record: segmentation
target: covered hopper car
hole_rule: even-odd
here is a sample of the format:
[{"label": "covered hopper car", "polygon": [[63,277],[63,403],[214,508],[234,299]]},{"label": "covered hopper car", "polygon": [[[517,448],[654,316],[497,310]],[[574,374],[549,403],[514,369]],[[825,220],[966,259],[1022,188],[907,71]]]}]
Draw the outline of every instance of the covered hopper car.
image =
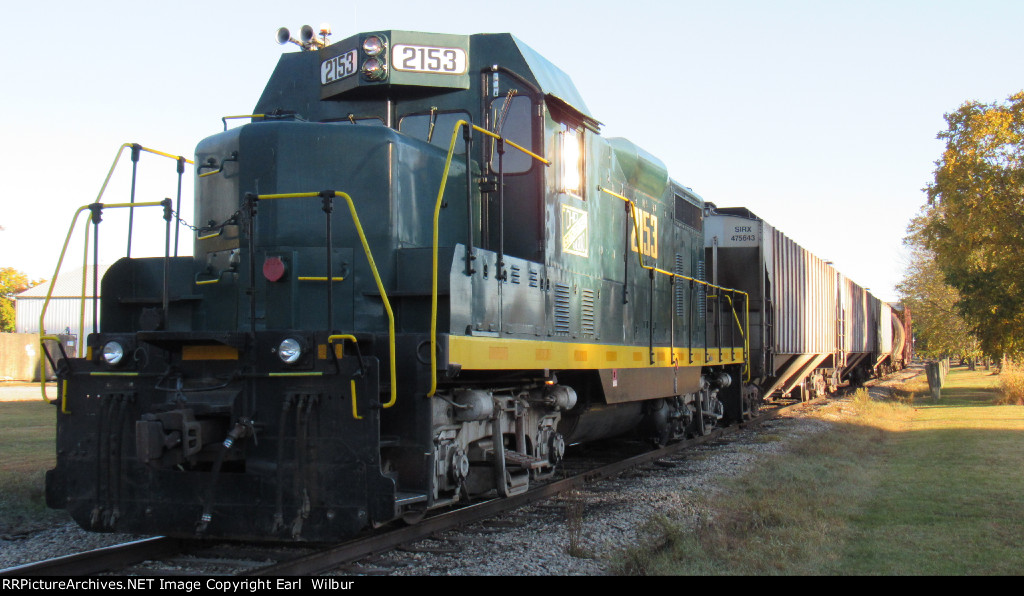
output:
[{"label": "covered hopper car", "polygon": [[894,309],[848,278],[827,262],[803,248],[777,229],[745,208],[719,208],[710,202],[705,204],[705,251],[711,281],[744,291],[750,298],[749,352],[752,382],[758,389],[760,399],[795,396],[804,399],[823,396],[850,382],[858,383],[903,367],[909,362],[910,310],[902,307]]}]

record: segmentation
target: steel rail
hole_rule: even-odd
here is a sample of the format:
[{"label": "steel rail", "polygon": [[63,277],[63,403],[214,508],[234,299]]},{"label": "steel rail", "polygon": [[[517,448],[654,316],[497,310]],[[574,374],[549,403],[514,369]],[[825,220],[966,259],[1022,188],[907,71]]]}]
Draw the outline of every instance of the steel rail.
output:
[{"label": "steel rail", "polygon": [[0,570],[1,577],[50,576],[81,576],[122,569],[127,566],[150,559],[166,557],[182,552],[185,540],[163,537],[152,537],[131,542],[21,565]]}]

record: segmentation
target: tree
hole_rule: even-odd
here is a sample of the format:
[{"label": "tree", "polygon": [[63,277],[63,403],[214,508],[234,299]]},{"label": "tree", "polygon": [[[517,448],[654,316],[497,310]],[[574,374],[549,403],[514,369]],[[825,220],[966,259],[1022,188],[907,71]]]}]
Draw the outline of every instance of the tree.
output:
[{"label": "tree", "polygon": [[902,303],[909,307],[912,313],[916,352],[926,357],[935,358],[950,356],[965,358],[978,358],[982,356],[979,342],[972,333],[970,327],[956,308],[961,295],[956,289],[945,283],[943,275],[936,262],[934,253],[920,245],[915,235],[910,235],[903,241],[911,250],[911,260],[902,280],[896,287]]},{"label": "tree", "polygon": [[1024,250],[1024,91],[1010,96],[1006,103],[968,102],[945,117],[949,128],[937,136],[946,141],[946,147],[934,173],[934,181],[925,188],[929,200],[924,212],[912,227],[922,247],[932,252],[945,281],[958,291],[957,308],[981,342],[983,350],[989,354],[1024,354]]},{"label": "tree", "polygon": [[15,328],[15,309],[13,296],[42,282],[42,280],[30,281],[25,274],[13,268],[0,268],[0,332],[13,332]]}]

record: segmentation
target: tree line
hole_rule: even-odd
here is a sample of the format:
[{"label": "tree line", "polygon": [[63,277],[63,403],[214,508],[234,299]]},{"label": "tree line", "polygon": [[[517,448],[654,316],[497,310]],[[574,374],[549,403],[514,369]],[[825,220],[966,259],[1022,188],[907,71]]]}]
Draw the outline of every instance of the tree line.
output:
[{"label": "tree line", "polygon": [[15,328],[15,314],[14,295],[41,283],[44,280],[31,280],[22,272],[10,267],[0,267],[0,332],[13,332]]},{"label": "tree line", "polygon": [[920,214],[911,221],[904,243],[910,248],[911,260],[903,280],[897,289],[913,314],[918,352],[928,356],[1012,356],[1019,359],[1024,353],[1024,90],[1002,102],[984,103],[971,100],[945,116],[948,128],[937,135],[947,143],[934,172],[934,179],[924,190],[928,198]]}]

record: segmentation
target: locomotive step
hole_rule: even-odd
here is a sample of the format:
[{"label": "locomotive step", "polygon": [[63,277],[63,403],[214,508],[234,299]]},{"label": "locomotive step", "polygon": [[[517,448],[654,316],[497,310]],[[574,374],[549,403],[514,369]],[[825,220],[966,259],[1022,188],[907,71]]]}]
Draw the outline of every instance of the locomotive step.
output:
[{"label": "locomotive step", "polygon": [[416,492],[409,492],[397,491],[395,499],[395,506],[402,506],[427,501],[427,494]]}]

